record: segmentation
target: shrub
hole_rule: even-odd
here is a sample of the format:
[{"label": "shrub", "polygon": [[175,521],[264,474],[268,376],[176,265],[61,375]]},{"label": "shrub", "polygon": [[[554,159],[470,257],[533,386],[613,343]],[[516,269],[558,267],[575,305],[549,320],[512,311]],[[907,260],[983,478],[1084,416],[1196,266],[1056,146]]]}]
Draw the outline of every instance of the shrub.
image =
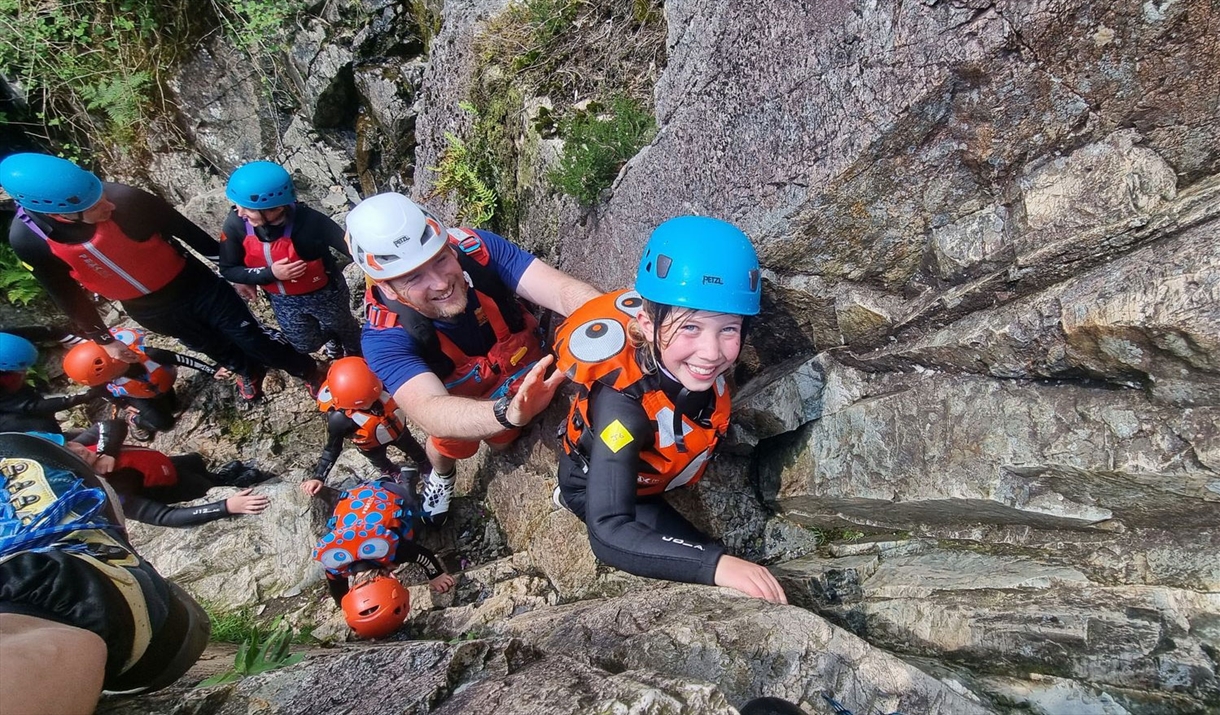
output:
[{"label": "shrub", "polygon": [[619,95],[614,98],[603,113],[595,102],[561,123],[560,134],[565,141],[563,154],[556,169],[548,176],[555,187],[586,204],[593,204],[602,190],[610,186],[624,164],[652,139],[655,133],[655,120],[638,102]]}]

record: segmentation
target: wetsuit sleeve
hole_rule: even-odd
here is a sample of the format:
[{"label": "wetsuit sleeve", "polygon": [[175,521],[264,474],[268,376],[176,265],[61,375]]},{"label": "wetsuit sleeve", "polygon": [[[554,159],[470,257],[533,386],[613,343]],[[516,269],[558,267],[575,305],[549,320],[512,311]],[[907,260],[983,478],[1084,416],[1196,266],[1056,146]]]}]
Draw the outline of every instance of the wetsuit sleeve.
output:
[{"label": "wetsuit sleeve", "polygon": [[168,527],[189,527],[206,523],[230,516],[225,500],[192,507],[172,507],[138,495],[120,493],[120,500],[127,517],[143,523]]},{"label": "wetsuit sleeve", "polygon": [[52,253],[46,242],[21,221],[13,220],[10,229],[10,244],[20,259],[29,266],[34,276],[44,288],[53,301],[73,324],[75,332],[101,343],[110,343],[113,339],[88,294],[70,274],[69,266]]},{"label": "wetsuit sleeve", "polygon": [[349,261],[354,260],[350,253],[350,249],[347,243],[344,239],[345,233],[344,229],[328,216],[320,215],[320,219],[318,228],[329,249],[334,251],[345,257]]},{"label": "wetsuit sleeve", "polygon": [[146,240],[147,236],[157,232],[167,240],[171,237],[178,238],[212,262],[219,261],[219,242],[175,209],[161,197],[137,188],[121,184],[107,183],[105,187],[107,197],[116,205],[114,219],[133,240]]},{"label": "wetsuit sleeve", "polygon": [[159,348],[148,347],[144,349],[149,358],[163,364],[187,367],[209,375],[215,375],[219,367],[210,363],[190,356]]},{"label": "wetsuit sleeve", "polygon": [[98,445],[97,453],[117,457],[127,436],[128,427],[125,421],[118,419],[111,419],[96,423],[73,437],[71,441],[87,446]]},{"label": "wetsuit sleeve", "polygon": [[[636,520],[636,486],[641,448],[653,444],[655,430],[639,402],[609,388],[598,385],[590,398],[590,427],[591,433],[585,519],[593,552],[600,560],[613,567],[641,576],[692,583],[713,584],[716,565],[724,549],[710,539],[696,548]],[[615,450],[599,436],[616,421],[622,426],[614,433],[631,435],[631,441],[623,444],[621,438],[614,441]]]},{"label": "wetsuit sleeve", "polygon": [[224,222],[219,245],[219,271],[222,277],[231,282],[241,284],[262,285],[274,282],[274,276],[270,267],[260,268],[248,268],[245,264],[245,247],[244,242],[246,234],[244,221],[231,211]]},{"label": "wetsuit sleeve", "polygon": [[478,230],[476,232],[484,242],[490,255],[490,265],[497,273],[504,284],[515,291],[522,275],[532,262],[538,260],[532,255],[497,234],[488,231]]},{"label": "wetsuit sleeve", "polygon": [[332,469],[342,450],[344,441],[356,428],[355,423],[343,413],[337,410],[333,410],[327,414],[327,426],[328,438],[314,472],[313,478],[324,482]]},{"label": "wetsuit sleeve", "polygon": [[408,563],[420,566],[424,570],[429,581],[443,574],[445,570],[433,552],[426,548],[410,540],[402,538],[399,542],[394,559],[394,563],[399,565]]},{"label": "wetsuit sleeve", "polygon": [[53,417],[55,413],[84,403],[103,394],[106,388],[102,387],[100,391],[95,387],[85,392],[69,395],[43,395],[32,389],[24,389],[6,401],[5,411],[42,417]]}]

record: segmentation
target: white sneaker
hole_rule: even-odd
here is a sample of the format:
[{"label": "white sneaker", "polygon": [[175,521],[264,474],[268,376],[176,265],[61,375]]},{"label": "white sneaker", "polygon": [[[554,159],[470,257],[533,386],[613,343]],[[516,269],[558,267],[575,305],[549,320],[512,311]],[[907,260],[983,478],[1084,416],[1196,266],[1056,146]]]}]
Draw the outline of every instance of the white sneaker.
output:
[{"label": "white sneaker", "polygon": [[450,475],[446,478],[438,475],[432,470],[425,480],[422,509],[425,522],[434,526],[443,525],[447,518],[447,514],[454,491],[455,475]]}]

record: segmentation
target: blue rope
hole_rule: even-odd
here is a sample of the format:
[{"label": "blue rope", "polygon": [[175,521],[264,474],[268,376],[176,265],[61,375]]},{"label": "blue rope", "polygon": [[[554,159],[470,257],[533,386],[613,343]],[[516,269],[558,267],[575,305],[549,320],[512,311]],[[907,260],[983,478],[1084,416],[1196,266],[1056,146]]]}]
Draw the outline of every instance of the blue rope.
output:
[{"label": "blue rope", "polygon": [[[829,691],[825,691],[820,696],[829,704],[833,711],[834,715],[854,715],[854,713],[843,705],[832,696]],[[904,715],[900,712],[897,711],[887,714],[882,713],[881,715]]]},{"label": "blue rope", "polygon": [[[82,544],[68,545],[59,542],[60,537],[75,531],[106,528],[112,525],[103,520],[95,520],[95,516],[105,507],[107,496],[101,488],[84,488],[82,480],[72,477],[66,477],[72,480],[70,487],[28,524],[23,524],[13,503],[15,497],[8,489],[7,481],[0,489],[0,557],[26,551],[45,551],[55,548],[67,550],[79,550],[86,547]],[[71,473],[64,470],[48,470],[47,480],[62,479]]]}]

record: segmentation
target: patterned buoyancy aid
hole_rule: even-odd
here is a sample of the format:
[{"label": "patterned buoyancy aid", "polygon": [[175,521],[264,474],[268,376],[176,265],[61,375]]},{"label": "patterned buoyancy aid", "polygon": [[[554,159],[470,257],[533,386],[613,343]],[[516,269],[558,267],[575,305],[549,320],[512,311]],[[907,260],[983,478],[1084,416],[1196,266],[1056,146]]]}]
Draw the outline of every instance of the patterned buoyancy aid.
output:
[{"label": "patterned buoyancy aid", "polygon": [[[114,471],[125,469],[131,469],[139,473],[144,487],[159,487],[172,486],[178,482],[178,474],[176,468],[168,456],[161,452],[154,449],[123,445],[115,459]],[[98,444],[87,446],[90,451],[97,452]]]},{"label": "patterned buoyancy aid", "polygon": [[78,244],[61,243],[53,239],[22,209],[18,209],[17,216],[37,235],[44,239],[52,253],[69,266],[71,276],[89,291],[97,293],[110,300],[129,300],[155,292],[166,286],[179,275],[186,265],[186,258],[168,241],[156,233],[144,242],[138,242],[127,236],[115,221],[109,220],[94,225],[94,234],[89,240]]},{"label": "patterned buoyancy aid", "polygon": [[372,286],[366,291],[365,304],[368,323],[375,329],[403,328],[421,346],[423,358],[442,381],[450,394],[464,397],[491,398],[514,393],[530,368],[544,356],[537,319],[526,310],[490,266],[490,253],[477,233],[468,228],[449,229],[449,241],[480,304],[475,314],[481,324],[490,323],[497,340],[485,356],[468,356],[428,319],[409,307],[398,303],[380,303]]},{"label": "patterned buoyancy aid", "polygon": [[120,376],[106,385],[108,391],[116,397],[149,398],[164,394],[173,388],[177,373],[174,366],[164,365],[151,359],[144,350],[144,339],[146,334],[143,330],[128,328],[112,328],[108,331],[118,340],[129,346],[139,357],[139,361],[145,375],[138,375],[134,377]]},{"label": "patterned buoyancy aid", "polygon": [[378,401],[378,409],[370,410],[344,409],[334,404],[334,400],[328,382],[324,382],[317,395],[317,402],[319,410],[324,413],[337,410],[342,412],[357,425],[357,429],[349,438],[361,451],[367,451],[396,442],[406,429],[407,422],[405,414],[397,405],[390,394],[383,389]]},{"label": "patterned buoyancy aid", "polygon": [[617,421],[606,427],[601,435],[593,435],[589,427],[589,398],[593,384],[600,383],[639,400],[655,429],[655,443],[641,450],[636,493],[641,496],[653,495],[697,482],[701,478],[718,442],[727,431],[731,409],[731,401],[723,375],[714,382],[714,404],[706,425],[697,423],[678,412],[672,399],[661,389],[658,377],[644,372],[638,362],[629,335],[629,325],[643,304],[638,292],[624,290],[594,298],[575,311],[557,330],[555,342],[556,364],[580,389],[570,409],[562,441],[565,452],[587,469],[590,440],[600,438],[612,449],[626,444],[630,437],[614,431],[623,427]]},{"label": "patterned buoyancy aid", "polygon": [[369,561],[386,568],[392,568],[400,539],[412,539],[415,514],[405,499],[386,488],[378,481],[364,483],[342,493],[327,526],[328,533],[319,539],[312,553],[312,558],[320,562],[331,576],[342,577],[349,575],[352,565],[360,561]]},{"label": "patterned buoyancy aid", "polygon": [[[289,220],[281,237],[271,241],[260,240],[249,220],[243,220],[246,232],[243,242],[244,254],[244,265],[250,268],[270,268],[272,264],[280,260],[297,261],[303,260],[297,251],[292,240],[293,222]],[[326,287],[330,281],[323,259],[306,261],[306,272],[298,278],[284,281],[276,280],[261,286],[266,292],[284,295],[299,295],[311,293]]]}]

